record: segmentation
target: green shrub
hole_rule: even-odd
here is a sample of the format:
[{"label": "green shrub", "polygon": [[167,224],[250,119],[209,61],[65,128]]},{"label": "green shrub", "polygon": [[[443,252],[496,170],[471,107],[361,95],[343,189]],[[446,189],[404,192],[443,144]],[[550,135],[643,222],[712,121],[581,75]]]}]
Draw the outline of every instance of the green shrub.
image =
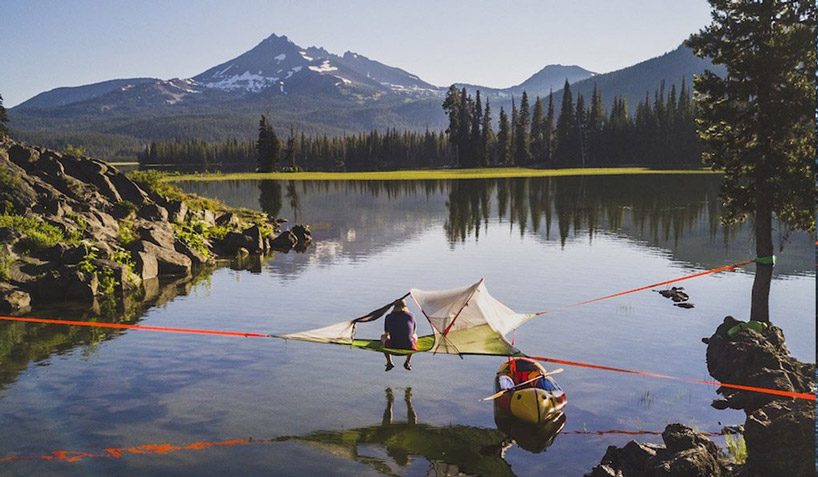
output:
[{"label": "green shrub", "polygon": [[58,243],[67,242],[66,238],[63,232],[56,226],[49,224],[34,216],[23,216],[5,213],[0,215],[0,227],[8,227],[20,233],[23,237],[20,244],[27,250],[39,250],[53,246]]},{"label": "green shrub", "polygon": [[71,145],[69,142],[64,149],[65,154],[77,157],[83,156],[87,153],[85,151],[82,147],[76,146]]},{"label": "green shrub", "polygon": [[744,464],[747,457],[747,449],[745,440],[742,434],[737,434],[737,438],[730,434],[725,434],[725,442],[729,453],[737,464]]},{"label": "green shrub", "polygon": [[154,170],[140,170],[127,173],[129,178],[145,190],[153,192],[168,200],[175,200],[184,201],[188,208],[193,211],[204,210],[209,210],[213,211],[225,209],[226,205],[220,200],[198,196],[194,194],[187,194],[178,187],[165,180],[170,175]]},{"label": "green shrub", "polygon": [[129,220],[121,220],[119,223],[119,229],[117,233],[117,240],[121,246],[125,246],[135,242],[138,238],[134,229],[134,225],[133,221]]},{"label": "green shrub", "polygon": [[176,236],[191,249],[204,256],[210,256],[210,251],[205,238],[202,233],[197,233],[189,224],[173,224],[174,231]]}]

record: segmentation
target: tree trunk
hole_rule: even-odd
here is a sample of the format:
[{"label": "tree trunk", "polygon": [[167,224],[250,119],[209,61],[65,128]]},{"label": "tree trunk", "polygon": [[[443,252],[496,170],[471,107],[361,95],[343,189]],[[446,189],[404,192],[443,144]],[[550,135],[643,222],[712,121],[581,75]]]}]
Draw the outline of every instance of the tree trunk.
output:
[{"label": "tree trunk", "polygon": [[[769,297],[773,267],[772,263],[756,263],[756,271],[752,291],[750,320],[769,322]],[[771,257],[773,253],[772,232],[772,218],[771,205],[765,193],[758,199],[755,221],[756,257]]]}]

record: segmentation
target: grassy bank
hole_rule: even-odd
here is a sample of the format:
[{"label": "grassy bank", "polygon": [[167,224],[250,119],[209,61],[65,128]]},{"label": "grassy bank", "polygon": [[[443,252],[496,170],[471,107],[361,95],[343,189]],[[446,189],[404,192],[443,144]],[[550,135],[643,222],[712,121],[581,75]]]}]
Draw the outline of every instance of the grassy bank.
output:
[{"label": "grassy bank", "polygon": [[669,174],[713,174],[709,169],[690,169],[668,170],[637,167],[625,168],[583,168],[561,169],[497,168],[415,170],[388,171],[378,172],[307,172],[239,173],[208,173],[168,175],[162,180],[171,181],[263,180],[314,180],[321,181],[344,180],[431,180],[454,179],[484,179],[530,177],[587,176],[612,175]]}]

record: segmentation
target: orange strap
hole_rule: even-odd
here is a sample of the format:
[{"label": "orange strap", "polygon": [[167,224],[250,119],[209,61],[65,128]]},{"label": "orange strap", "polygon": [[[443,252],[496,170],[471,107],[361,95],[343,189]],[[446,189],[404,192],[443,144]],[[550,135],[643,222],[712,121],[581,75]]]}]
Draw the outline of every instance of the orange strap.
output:
[{"label": "orange strap", "polygon": [[564,309],[585,305],[625,295],[655,288],[661,286],[679,282],[717,273],[734,270],[739,267],[745,266],[755,262],[752,260],[746,260],[737,263],[731,264],[692,274],[631,289],[576,303],[549,310],[541,311],[533,314],[537,316]]},{"label": "orange strap", "polygon": [[624,373],[656,378],[673,380],[698,384],[717,386],[734,389],[780,396],[792,398],[816,401],[816,395],[812,393],[803,393],[771,388],[757,387],[738,384],[725,383],[711,380],[705,380],[693,378],[679,377],[645,371],[634,370],[581,362],[558,359],[538,356],[528,356],[528,358],[544,362],[549,362],[558,364],[588,368],[606,371]]},{"label": "orange strap", "polygon": [[268,335],[260,333],[233,331],[215,330],[185,328],[164,327],[144,325],[134,325],[115,323],[62,320],[27,317],[20,317],[0,316],[0,320],[23,322],[51,324],[108,328],[164,332],[181,333],[245,337],[262,338],[267,338]]}]

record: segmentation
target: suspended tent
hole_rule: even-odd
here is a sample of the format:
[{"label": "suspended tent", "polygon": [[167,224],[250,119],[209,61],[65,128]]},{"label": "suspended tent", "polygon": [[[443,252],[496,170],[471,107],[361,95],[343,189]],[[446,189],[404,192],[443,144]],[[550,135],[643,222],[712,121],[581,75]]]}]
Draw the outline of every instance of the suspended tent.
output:
[{"label": "suspended tent", "polygon": [[506,339],[506,335],[536,315],[517,313],[490,295],[482,279],[475,284],[465,287],[447,290],[426,291],[412,288],[405,297],[411,295],[432,327],[433,334],[420,337],[417,344],[418,350],[385,349],[380,340],[355,339],[357,324],[378,320],[392,307],[392,303],[361,317],[327,326],[302,332],[275,336],[279,338],[344,345],[375,351],[388,351],[395,354],[409,354],[415,352],[427,352],[464,355],[490,355],[513,356],[522,354]]}]

